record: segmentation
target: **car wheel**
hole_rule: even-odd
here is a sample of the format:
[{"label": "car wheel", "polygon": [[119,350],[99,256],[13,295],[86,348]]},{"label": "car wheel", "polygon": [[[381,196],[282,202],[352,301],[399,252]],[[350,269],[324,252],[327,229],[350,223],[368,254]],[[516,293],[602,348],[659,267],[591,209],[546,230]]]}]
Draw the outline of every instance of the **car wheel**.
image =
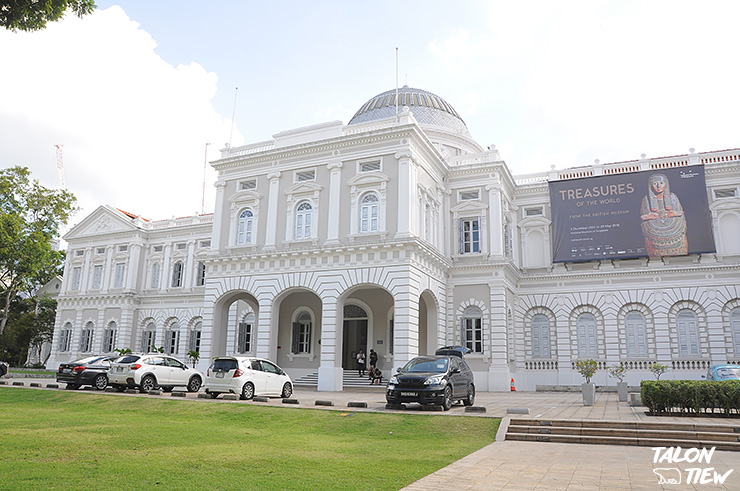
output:
[{"label": "car wheel", "polygon": [[446,411],[450,410],[453,404],[452,393],[452,388],[448,385],[449,386],[445,387],[444,393],[444,397],[442,405],[443,410]]},{"label": "car wheel", "polygon": [[168,386],[170,387],[162,387],[163,392],[167,393],[172,392],[172,391],[174,387]]},{"label": "car wheel", "polygon": [[189,392],[198,392],[202,384],[202,380],[197,376],[193,376],[190,380],[187,386],[188,393]]},{"label": "car wheel", "polygon": [[66,384],[66,389],[69,390],[76,390],[81,386],[78,384]]},{"label": "car wheel", "polygon": [[466,399],[463,400],[464,405],[467,406],[472,406],[474,405],[475,397],[475,389],[474,387],[471,383],[468,387],[468,391]]},{"label": "car wheel", "polygon": [[286,382],[283,387],[281,397],[284,398],[290,398],[293,393],[292,385],[288,382]]},{"label": "car wheel", "polygon": [[104,374],[100,374],[95,377],[93,385],[94,385],[95,389],[100,390],[105,390],[108,384],[108,379],[106,375]]},{"label": "car wheel", "polygon": [[148,392],[154,390],[156,387],[156,381],[153,375],[147,375],[141,379],[140,388],[141,392]]},{"label": "car wheel", "polygon": [[246,382],[248,383],[245,383],[242,389],[241,396],[240,396],[242,400],[251,400],[254,396],[254,385],[250,382]]}]

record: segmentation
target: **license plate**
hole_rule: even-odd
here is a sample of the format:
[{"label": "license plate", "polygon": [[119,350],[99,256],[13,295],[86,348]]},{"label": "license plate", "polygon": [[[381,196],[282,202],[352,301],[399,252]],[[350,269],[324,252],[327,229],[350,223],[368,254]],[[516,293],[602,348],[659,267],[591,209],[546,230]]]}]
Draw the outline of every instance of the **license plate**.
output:
[{"label": "license plate", "polygon": [[419,393],[415,392],[401,392],[400,396],[401,395],[403,397],[417,397]]},{"label": "license plate", "polygon": [[124,371],[124,367],[116,367],[116,371],[118,372],[122,372]]},{"label": "license plate", "polygon": [[65,368],[61,371],[64,373],[70,373],[71,371],[71,369],[67,368]]},{"label": "license plate", "polygon": [[215,376],[217,377],[215,378],[224,378],[224,373],[222,372],[216,372]]}]

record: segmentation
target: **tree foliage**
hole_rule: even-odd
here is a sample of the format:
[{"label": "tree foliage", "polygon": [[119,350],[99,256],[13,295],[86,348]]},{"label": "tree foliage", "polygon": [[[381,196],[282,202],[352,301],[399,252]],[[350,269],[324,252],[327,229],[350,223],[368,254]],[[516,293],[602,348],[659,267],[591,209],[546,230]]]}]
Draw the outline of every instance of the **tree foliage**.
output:
[{"label": "tree foliage", "polygon": [[58,271],[64,257],[63,253],[52,248],[53,241],[58,235],[60,227],[65,224],[76,210],[76,198],[65,190],[54,190],[43,187],[35,180],[31,181],[30,172],[26,167],[16,167],[0,170],[0,335],[8,322],[11,306],[20,292],[30,293],[50,280]]},{"label": "tree foliage", "polygon": [[79,17],[89,14],[96,8],[94,0],[0,0],[0,25],[10,30],[34,31],[46,28],[47,22],[56,21],[62,18],[66,11],[70,10]]}]

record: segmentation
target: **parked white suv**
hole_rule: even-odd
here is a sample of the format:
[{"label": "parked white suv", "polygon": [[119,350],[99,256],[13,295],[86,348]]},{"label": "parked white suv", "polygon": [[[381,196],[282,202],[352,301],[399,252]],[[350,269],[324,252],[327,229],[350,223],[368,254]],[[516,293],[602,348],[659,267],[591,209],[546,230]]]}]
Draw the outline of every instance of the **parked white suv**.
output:
[{"label": "parked white suv", "polygon": [[141,392],[147,392],[160,387],[166,392],[170,392],[175,387],[186,387],[189,392],[198,392],[204,380],[203,373],[190,367],[173,357],[161,354],[129,354],[116,359],[112,364],[108,376],[109,384],[120,392],[128,388],[139,388]]},{"label": "parked white suv", "polygon": [[206,372],[205,392],[215,398],[222,393],[232,393],[239,394],[241,399],[252,399],[255,395],[274,396],[288,398],[293,394],[293,382],[287,373],[271,361],[259,358],[245,357],[222,356],[215,358]]}]

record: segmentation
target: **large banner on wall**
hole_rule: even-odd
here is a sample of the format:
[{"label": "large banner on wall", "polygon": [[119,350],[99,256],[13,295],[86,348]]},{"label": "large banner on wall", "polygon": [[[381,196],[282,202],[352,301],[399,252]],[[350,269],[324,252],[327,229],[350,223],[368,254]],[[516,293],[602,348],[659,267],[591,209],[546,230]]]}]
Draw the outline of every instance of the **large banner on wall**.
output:
[{"label": "large banner on wall", "polygon": [[549,186],[553,225],[553,262],[573,262],[615,258],[629,258],[651,256],[671,256],[715,252],[703,165],[691,166],[550,182]]}]

